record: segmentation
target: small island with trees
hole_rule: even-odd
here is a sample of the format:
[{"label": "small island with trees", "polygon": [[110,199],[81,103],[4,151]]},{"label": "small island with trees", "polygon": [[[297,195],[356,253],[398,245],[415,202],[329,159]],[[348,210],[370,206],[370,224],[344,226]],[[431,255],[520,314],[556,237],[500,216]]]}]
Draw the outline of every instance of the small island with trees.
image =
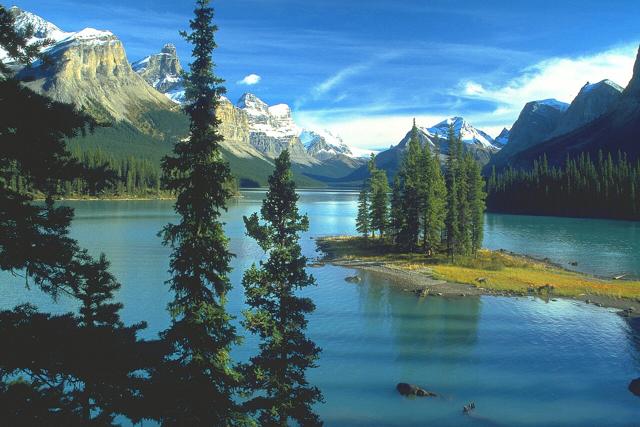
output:
[{"label": "small island with trees", "polygon": [[508,252],[482,249],[485,202],[485,184],[478,164],[463,150],[462,143],[451,128],[449,134],[449,155],[443,168],[439,163],[440,153],[432,151],[428,144],[420,145],[415,124],[399,171],[390,189],[385,170],[377,169],[373,156],[369,164],[370,176],[359,194],[356,227],[361,236],[331,236],[317,239],[317,246],[325,255],[323,261],[380,274],[422,298],[428,295],[447,296],[496,295],[523,296],[536,296],[549,300],[558,297],[575,299],[601,306],[621,309],[620,314],[627,317],[637,316],[640,311],[640,281],[625,280],[621,277],[601,278],[571,271],[550,262]]}]

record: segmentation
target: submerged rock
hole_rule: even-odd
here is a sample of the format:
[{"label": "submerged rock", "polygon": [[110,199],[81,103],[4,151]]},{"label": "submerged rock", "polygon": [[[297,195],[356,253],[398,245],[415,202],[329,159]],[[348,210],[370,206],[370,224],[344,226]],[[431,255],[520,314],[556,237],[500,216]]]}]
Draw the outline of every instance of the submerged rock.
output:
[{"label": "submerged rock", "polygon": [[468,414],[469,413],[475,409],[475,404],[474,402],[470,402],[470,403],[464,406],[463,407],[463,412],[464,414]]},{"label": "submerged rock", "polygon": [[350,283],[360,283],[362,279],[358,276],[357,275],[355,276],[349,276],[345,278],[345,282],[346,281]]},{"label": "submerged rock", "polygon": [[398,383],[396,387],[397,390],[401,395],[406,396],[431,397],[436,397],[437,394],[426,390],[418,386],[412,384],[406,383]]},{"label": "submerged rock", "polygon": [[640,378],[638,378],[634,380],[629,384],[628,388],[630,392],[637,396],[640,396]]}]

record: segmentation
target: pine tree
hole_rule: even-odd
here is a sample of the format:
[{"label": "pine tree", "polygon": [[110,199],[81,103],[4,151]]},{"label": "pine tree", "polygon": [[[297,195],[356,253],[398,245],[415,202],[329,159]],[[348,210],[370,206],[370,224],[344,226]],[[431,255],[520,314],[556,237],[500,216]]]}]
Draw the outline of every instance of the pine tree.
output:
[{"label": "pine tree", "polygon": [[424,170],[422,167],[422,150],[418,135],[418,130],[414,120],[413,126],[410,138],[400,171],[403,187],[403,193],[402,195],[404,219],[400,234],[399,245],[411,252],[417,250],[420,231],[420,224],[422,213],[422,198],[424,183]]},{"label": "pine tree", "polygon": [[456,156],[458,160],[457,177],[458,213],[457,211],[459,232],[457,239],[457,246],[456,250],[458,254],[468,255],[471,251],[471,217],[472,215],[469,197],[470,190],[469,185],[469,171],[470,165],[474,162],[469,153],[463,154],[461,147],[462,143],[459,137],[457,143],[458,148]]},{"label": "pine tree", "polygon": [[484,180],[481,174],[481,169],[478,163],[470,159],[467,171],[468,175],[469,191],[468,197],[469,201],[470,215],[471,252],[475,255],[482,246],[484,230],[484,218],[486,194],[484,190],[485,186]]},{"label": "pine tree", "polygon": [[393,243],[396,245],[400,245],[401,233],[404,227],[404,222],[406,221],[405,214],[403,207],[403,191],[400,178],[397,174],[394,178],[390,206],[389,233]]},{"label": "pine tree", "polygon": [[165,245],[171,247],[170,272],[172,276],[168,282],[175,297],[169,308],[173,323],[161,336],[172,348],[155,380],[166,390],[166,399],[158,404],[162,414],[161,418],[164,425],[210,425],[223,426],[233,424],[238,418],[238,409],[232,394],[239,381],[238,374],[231,364],[230,347],[239,341],[232,320],[225,307],[231,286],[228,278],[231,256],[220,216],[230,195],[226,184],[231,178],[229,167],[222,157],[220,146],[223,137],[219,131],[220,121],[215,114],[225,90],[221,85],[223,81],[215,75],[212,54],[217,45],[214,38],[217,28],[213,23],[214,12],[207,0],[197,0],[195,16],[190,22],[191,33],[181,33],[193,45],[191,70],[184,75],[186,103],[185,110],[190,119],[190,134],[187,141],[175,144],[174,156],[166,157],[163,162],[165,188],[176,193],[175,209],[180,218],[179,224],[168,224],[162,232]]},{"label": "pine tree", "polygon": [[449,127],[449,154],[446,166],[446,179],[447,195],[445,227],[447,252],[453,261],[459,242],[460,233],[459,214],[459,210],[458,167],[458,151],[456,145],[456,137],[454,131],[453,126]]},{"label": "pine tree", "polygon": [[423,248],[426,254],[433,254],[437,249],[440,243],[446,214],[446,201],[447,193],[446,184],[441,169],[440,163],[437,155],[432,155],[428,144],[425,144],[423,151],[423,165],[425,172],[425,176],[423,180],[423,192],[422,196],[424,201],[423,218]]},{"label": "pine tree", "polygon": [[374,230],[378,230],[380,238],[385,234],[388,224],[388,194],[390,190],[385,170],[377,169],[375,163],[375,159],[373,153],[369,164],[371,192],[370,219],[372,235],[375,235]]},{"label": "pine tree", "polygon": [[314,278],[306,273],[305,268],[307,260],[301,253],[298,235],[308,229],[308,217],[299,214],[297,206],[298,197],[290,168],[289,152],[285,149],[276,160],[275,171],[269,179],[269,189],[262,205],[260,219],[256,213],[244,219],[248,236],[253,237],[268,255],[268,260],[260,262],[259,267],[254,264],[244,275],[243,282],[250,309],[246,311],[244,325],[247,330],[260,336],[260,353],[252,358],[249,370],[249,388],[258,394],[246,403],[247,410],[257,413],[260,425],[277,426],[288,426],[291,419],[301,426],[321,425],[320,419],[313,411],[313,405],[323,399],[318,388],[309,385],[306,378],[306,370],[315,366],[320,349],[303,334],[308,322],[306,316],[315,310],[315,306],[310,299],[296,296],[294,292],[316,284]]},{"label": "pine tree", "polygon": [[359,194],[358,201],[358,211],[356,221],[356,227],[357,231],[363,235],[367,240],[370,232],[370,221],[369,214],[370,210],[369,205],[369,185],[367,181],[363,186]]}]

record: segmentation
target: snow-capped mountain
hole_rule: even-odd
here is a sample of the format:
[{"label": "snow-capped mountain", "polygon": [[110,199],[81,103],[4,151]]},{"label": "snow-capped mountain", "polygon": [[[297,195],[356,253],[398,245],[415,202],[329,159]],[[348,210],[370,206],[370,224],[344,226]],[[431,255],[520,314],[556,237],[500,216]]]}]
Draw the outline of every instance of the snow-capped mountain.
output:
[{"label": "snow-capped mountain", "polygon": [[250,93],[245,93],[236,104],[238,108],[247,114],[251,137],[251,142],[254,147],[267,156],[273,158],[286,148],[290,151],[292,159],[299,163],[310,164],[347,157],[354,158],[353,151],[337,136],[326,130],[303,129],[296,124],[292,116],[291,108],[285,104],[279,104],[270,106],[255,95]]},{"label": "snow-capped mountain", "polygon": [[443,140],[448,139],[449,130],[452,125],[456,137],[461,137],[463,143],[470,145],[476,145],[483,148],[496,151],[501,148],[495,143],[494,139],[484,132],[475,128],[462,117],[451,117],[431,127],[423,129],[428,135]]},{"label": "snow-capped mountain", "polygon": [[320,160],[324,160],[340,156],[355,157],[352,151],[343,141],[340,137],[333,134],[327,130],[309,130],[305,129],[300,133],[300,138],[308,154]]},{"label": "snow-capped mountain", "polygon": [[[58,42],[68,37],[74,33],[67,32],[63,31],[55,25],[32,13],[24,11],[14,5],[9,11],[14,18],[15,25],[13,26],[20,32],[24,32],[28,26],[31,26],[34,32],[32,37],[28,41],[29,45],[47,40],[54,42]],[[7,55],[6,51],[0,48],[0,60],[4,60]]]},{"label": "snow-capped mountain", "polygon": [[160,53],[148,56],[132,64],[133,70],[152,86],[173,101],[179,104],[184,102],[184,89],[181,76],[183,69],[178,58],[175,46],[172,44],[166,44],[162,49]]},{"label": "snow-capped mountain", "polygon": [[310,164],[314,161],[307,153],[299,138],[300,130],[293,120],[289,106],[282,104],[270,106],[253,94],[245,92],[235,105],[246,114],[248,118],[251,144],[262,153],[271,158],[277,157],[283,150],[288,149],[293,160],[298,163]]},{"label": "snow-capped mountain", "polygon": [[35,30],[34,41],[49,39],[55,42],[41,49],[47,58],[46,64],[39,60],[34,62],[32,66],[20,69],[16,64],[18,78],[25,81],[25,85],[34,90],[58,101],[74,104],[79,107],[83,108],[101,122],[125,121],[146,132],[154,133],[154,126],[141,113],[149,109],[171,109],[174,105],[162,95],[147,85],[145,81],[133,71],[128,61],[121,41],[112,32],[88,28],[75,32],[67,32],[35,15],[12,7],[11,12],[15,17],[17,29],[31,25]]}]

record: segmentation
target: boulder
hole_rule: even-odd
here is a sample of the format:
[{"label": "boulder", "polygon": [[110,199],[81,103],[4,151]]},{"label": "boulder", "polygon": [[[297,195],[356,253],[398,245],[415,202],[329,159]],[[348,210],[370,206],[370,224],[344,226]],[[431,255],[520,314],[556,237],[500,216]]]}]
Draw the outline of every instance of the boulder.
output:
[{"label": "boulder", "polygon": [[640,396],[640,378],[638,378],[634,380],[629,384],[628,388],[630,392],[637,396]]},{"label": "boulder", "polygon": [[359,283],[361,282],[361,278],[360,277],[356,275],[357,276],[349,276],[345,278],[345,282],[346,281],[350,283]]},{"label": "boulder", "polygon": [[406,396],[431,397],[436,397],[437,394],[426,390],[418,386],[412,384],[406,383],[398,383],[396,387],[397,390],[401,395]]}]

